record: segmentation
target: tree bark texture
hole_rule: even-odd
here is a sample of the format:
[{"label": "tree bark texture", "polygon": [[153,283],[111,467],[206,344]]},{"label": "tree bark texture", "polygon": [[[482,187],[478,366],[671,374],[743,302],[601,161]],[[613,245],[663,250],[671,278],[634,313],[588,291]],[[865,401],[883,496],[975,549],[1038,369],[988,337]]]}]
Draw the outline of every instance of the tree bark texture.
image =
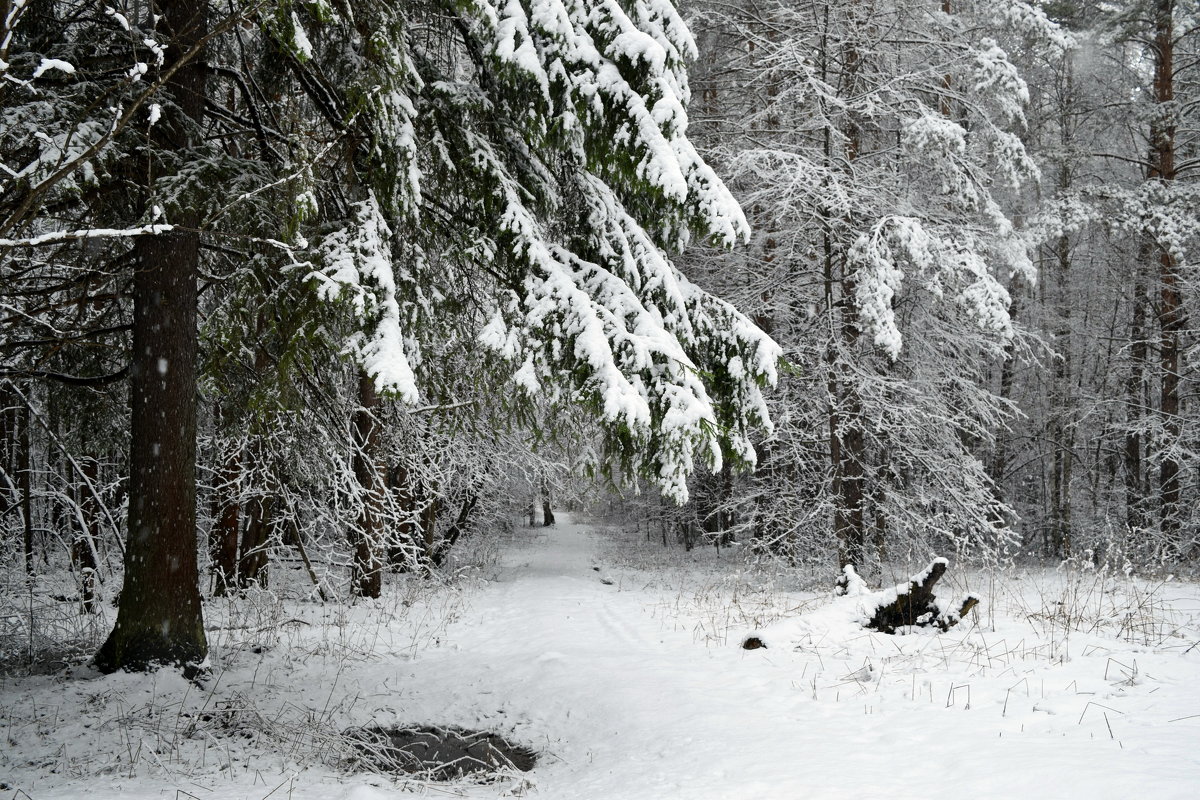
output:
[{"label": "tree bark texture", "polygon": [[[179,208],[173,221],[180,227],[164,234],[139,236],[135,242],[133,349],[131,361],[131,427],[128,536],[125,558],[125,578],[115,627],[94,660],[101,671],[143,670],[169,662],[194,671],[208,656],[200,599],[197,551],[195,458],[196,431],[197,280],[199,257],[198,213]],[[208,4],[202,0],[162,0],[160,24],[169,37],[168,57],[178,57],[200,42],[206,33]],[[204,117],[206,69],[199,58],[177,70],[166,87],[185,116],[195,123]],[[154,127],[156,144],[165,150],[185,151],[190,143],[188,120],[167,117]]]}]

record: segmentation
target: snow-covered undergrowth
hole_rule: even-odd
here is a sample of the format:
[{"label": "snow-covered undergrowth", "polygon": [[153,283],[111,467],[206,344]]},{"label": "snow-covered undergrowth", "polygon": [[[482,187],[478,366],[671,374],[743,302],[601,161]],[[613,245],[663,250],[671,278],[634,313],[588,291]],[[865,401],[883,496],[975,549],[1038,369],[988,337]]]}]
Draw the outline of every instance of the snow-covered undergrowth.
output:
[{"label": "snow-covered undergrowth", "polygon": [[[373,663],[403,664],[424,649],[440,645],[448,627],[469,607],[470,585],[440,585],[397,580],[388,599],[355,604],[295,602],[268,591],[254,591],[237,600],[210,600],[205,606],[213,674],[199,685],[187,683],[172,669],[149,675],[100,676],[84,665],[48,675],[6,680],[0,699],[0,726],[7,737],[4,770],[9,788],[20,788],[38,800],[34,787],[55,788],[54,796],[76,796],[80,782],[108,779],[174,786],[196,795],[200,787],[223,783],[246,784],[245,797],[264,796],[251,790],[272,775],[276,786],[311,768],[338,769],[354,752],[343,731],[372,717],[368,700],[344,689],[340,678]],[[404,694],[397,681],[395,699]]]},{"label": "snow-covered undergrowth", "polygon": [[100,675],[85,664],[115,619],[115,607],[101,602],[95,615],[79,614],[68,575],[40,576],[30,590],[22,575],[6,576],[6,584],[21,590],[4,594],[0,649],[5,676],[0,694],[0,733],[4,746],[0,761],[0,791],[23,791],[31,797],[79,797],[80,786],[111,781],[114,796],[143,791],[158,797],[161,787],[172,785],[171,795],[233,797],[291,796],[299,777],[314,768],[330,775],[353,768],[358,752],[348,730],[380,716],[361,693],[346,690],[341,679],[371,664],[404,664],[426,649],[442,646],[448,628],[469,610],[472,593],[495,569],[497,538],[470,542],[451,579],[387,574],[381,600],[317,602],[306,574],[283,566],[272,570],[272,589],[252,588],[239,598],[207,598],[204,608],[212,669],[207,679],[191,684],[170,668],[151,674]]},{"label": "snow-covered undergrowth", "polygon": [[719,548],[699,544],[689,552],[671,538],[665,546],[657,532],[647,537],[617,525],[597,526],[599,555],[622,590],[646,592],[646,610],[670,630],[691,632],[695,642],[709,646],[737,645],[737,636],[744,628],[760,628],[782,618],[795,616],[820,605],[827,598],[828,573],[811,567],[795,568],[775,560],[748,560],[739,546]]},{"label": "snow-covered undergrowth", "polygon": [[[942,633],[933,629],[892,636],[863,629],[861,610],[852,598],[835,598],[830,590],[832,575],[798,574],[771,564],[747,565],[710,547],[685,552],[623,533],[609,551],[623,567],[619,582],[634,587],[653,563],[652,585],[659,594],[647,610],[710,646],[734,647],[751,633],[767,641],[768,647],[744,654],[789,674],[790,688],[848,724],[826,732],[851,744],[867,729],[880,758],[898,767],[910,758],[979,784],[975,792],[945,784],[934,796],[1123,797],[1152,790],[1168,797],[1191,797],[1200,781],[1200,759],[1186,749],[1200,742],[1200,585],[1167,577],[1144,579],[1127,569],[1112,570],[1071,562],[1054,567],[951,568],[934,593],[956,599],[973,592],[983,603],[958,626]],[[891,565],[882,584],[902,583],[920,567],[916,563]],[[1008,772],[990,788],[985,776],[991,770]],[[1089,778],[1065,785],[1061,782],[1083,770]],[[858,714],[875,722],[844,718]],[[1101,753],[1114,745],[1119,755]]]},{"label": "snow-covered undergrowth", "polygon": [[[1200,592],[1194,583],[1152,582],[1088,570],[971,571],[953,564],[938,587],[951,597],[970,590],[984,598],[980,607],[949,632],[890,636],[865,630],[838,608],[821,577],[770,565],[749,566],[735,551],[683,550],[591,525],[564,523],[549,531],[518,529],[496,566],[472,580],[448,585],[401,578],[380,603],[318,605],[265,593],[207,604],[214,674],[200,687],[173,674],[97,676],[84,668],[48,675],[5,678],[0,693],[0,791],[38,800],[78,797],[381,800],[409,790],[428,796],[662,799],[879,796],[982,797],[1191,798],[1200,779]],[[452,725],[495,731],[540,753],[532,773],[445,784],[371,774],[354,765],[346,730],[407,723]],[[743,651],[740,638],[755,630],[768,634],[769,648]]]}]

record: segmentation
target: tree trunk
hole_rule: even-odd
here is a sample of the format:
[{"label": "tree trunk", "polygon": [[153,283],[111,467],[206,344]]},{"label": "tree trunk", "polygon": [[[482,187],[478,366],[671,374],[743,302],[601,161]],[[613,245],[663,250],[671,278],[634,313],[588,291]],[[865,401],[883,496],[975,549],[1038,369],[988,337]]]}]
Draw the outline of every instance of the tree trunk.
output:
[{"label": "tree trunk", "polygon": [[441,501],[436,492],[436,486],[428,493],[431,495],[425,507],[422,511],[420,524],[424,546],[424,551],[422,561],[423,568],[428,569],[432,561],[436,548],[436,524],[441,511]]},{"label": "tree trunk", "polygon": [[543,525],[546,527],[552,526],[556,523],[552,509],[549,486],[547,481],[543,479],[541,488],[543,517]]},{"label": "tree trunk", "polygon": [[[125,561],[125,578],[115,627],[94,660],[100,671],[145,670],[162,663],[178,664],[191,672],[206,660],[207,650],[200,596],[197,552],[195,471],[196,419],[197,278],[199,257],[198,213],[190,209],[175,210],[176,231],[137,237],[134,245],[133,316],[133,349],[131,361],[131,428],[128,533]],[[207,30],[207,3],[203,0],[161,0],[159,24],[169,36],[168,58],[180,56],[202,40]],[[206,68],[198,57],[175,73],[166,86],[181,110],[193,122],[201,121],[206,108]],[[186,151],[189,146],[188,122],[166,117],[153,128],[157,145],[170,151]]]},{"label": "tree trunk", "polygon": [[379,598],[382,591],[382,520],[378,511],[380,484],[376,457],[379,447],[379,426],[374,414],[380,408],[380,400],[373,379],[364,372],[359,375],[359,408],[354,415],[354,446],[353,467],[356,479],[364,493],[362,508],[356,525],[351,528],[349,538],[353,551],[352,592],[359,597]]},{"label": "tree trunk", "polygon": [[[1009,468],[1009,444],[1013,432],[1008,430],[997,431],[995,451],[988,465],[988,473],[992,486],[992,493],[995,500],[990,517],[996,527],[1008,527],[1012,521],[1001,511],[1007,500],[1007,493],[1004,486]],[[998,397],[1007,404],[1012,399],[1016,360],[1015,343],[1011,341],[1005,345],[1003,361],[1000,366],[999,388]],[[1012,302],[1010,309],[1010,319],[1016,324],[1018,313],[1019,282],[1015,273],[1009,283],[1009,291]]]},{"label": "tree trunk", "polygon": [[239,556],[236,569],[236,583],[240,590],[255,586],[266,589],[269,579],[269,552],[272,524],[272,515],[275,497],[259,495],[248,503],[247,521],[242,532]]},{"label": "tree trunk", "polygon": [[211,568],[214,579],[213,596],[226,596],[238,587],[238,545],[241,511],[236,489],[240,475],[241,465],[241,453],[236,450],[227,455],[220,469],[217,488],[218,504],[216,520],[211,530],[209,540]]},{"label": "tree trunk", "polygon": [[80,459],[79,467],[84,485],[80,487],[80,504],[82,528],[72,542],[71,555],[76,572],[79,577],[81,609],[83,613],[94,613],[96,606],[95,589],[99,564],[97,544],[100,538],[100,510],[95,488],[99,478],[99,459],[88,456]]},{"label": "tree trunk", "polygon": [[1145,367],[1147,358],[1145,289],[1139,268],[1133,287],[1129,369],[1125,389],[1126,427],[1123,453],[1124,469],[1126,524],[1130,532],[1144,531],[1148,521],[1144,512],[1144,505],[1147,498],[1143,462],[1142,420],[1145,415]]},{"label": "tree trunk", "polygon": [[979,603],[979,597],[969,593],[955,606],[938,601],[933,592],[933,587],[946,571],[947,563],[945,559],[935,559],[925,570],[911,577],[908,583],[876,594],[879,600],[865,626],[892,635],[899,629],[915,626],[936,626],[944,631],[955,625]]},{"label": "tree trunk", "polygon": [[420,498],[418,489],[412,483],[409,471],[403,466],[398,465],[389,471],[389,484],[403,514],[403,519],[388,548],[388,562],[391,568],[400,572],[409,572],[416,568],[418,560],[418,549],[417,538]]},{"label": "tree trunk", "polygon": [[[834,531],[839,544],[841,566],[853,565],[860,569],[864,566],[866,538],[865,504],[865,437],[861,425],[862,408],[857,384],[847,360],[854,357],[858,349],[859,335],[854,281],[844,253],[837,253],[827,220],[824,247],[826,297],[829,313],[838,315],[834,323],[838,342],[830,344],[830,449],[834,479]],[[857,120],[851,118],[846,122],[844,154],[839,159],[833,149],[831,131],[826,129],[824,149],[830,168],[851,169],[860,151],[862,133]],[[843,91],[852,95],[858,85],[861,55],[857,47],[856,23],[842,47],[842,72],[840,78]],[[834,296],[837,276],[841,279],[839,294]],[[840,275],[835,276],[835,264]]]},{"label": "tree trunk", "polygon": [[4,520],[12,508],[19,506],[20,502],[19,492],[15,479],[15,455],[18,448],[18,411],[17,397],[10,383],[6,381],[0,388],[0,482],[0,521]]},{"label": "tree trunk", "polygon": [[[1072,301],[1069,296],[1071,259],[1069,238],[1064,235],[1059,237],[1055,247],[1055,257],[1058,269],[1056,306],[1058,322],[1054,340],[1055,352],[1051,401],[1050,439],[1053,450],[1053,464],[1051,476],[1051,538],[1055,556],[1064,558],[1072,556],[1071,503],[1071,484],[1073,467],[1074,423],[1070,418],[1073,405],[1071,390],[1073,378],[1073,352],[1071,338]],[[1069,189],[1070,181],[1065,169],[1060,176],[1060,189]]]},{"label": "tree trunk", "polygon": [[[1166,242],[1160,242],[1158,270],[1160,283],[1160,302],[1159,306],[1161,383],[1160,388],[1160,410],[1163,418],[1164,452],[1161,459],[1159,481],[1161,530],[1166,544],[1176,548],[1180,545],[1181,511],[1181,494],[1179,449],[1182,429],[1179,387],[1181,340],[1185,325],[1180,278],[1176,256],[1170,251]],[[1151,181],[1156,179],[1168,184],[1175,180],[1175,126],[1172,115],[1166,111],[1174,101],[1174,37],[1173,16],[1174,0],[1157,0],[1154,9],[1154,100],[1160,109],[1151,122]]]},{"label": "tree trunk", "polygon": [[694,531],[694,522],[690,520],[680,523],[681,531],[681,537],[686,551],[690,551],[693,549],[695,536]]},{"label": "tree trunk", "polygon": [[478,502],[478,494],[471,492],[464,501],[457,517],[438,544],[432,556],[432,562],[434,566],[441,567],[445,562],[451,549],[461,536],[468,526],[470,518]]},{"label": "tree trunk", "polygon": [[835,531],[842,550],[843,565],[850,564],[861,570],[865,562],[864,468],[863,459],[865,452],[863,432],[860,425],[860,409],[854,389],[843,383],[841,396],[837,411],[831,418],[831,424],[834,428],[833,435],[837,438],[839,458],[835,466],[837,473],[837,506],[835,514]]},{"label": "tree trunk", "polygon": [[32,578],[35,574],[34,557],[34,527],[32,513],[32,489],[30,425],[30,411],[27,405],[23,405],[18,420],[19,427],[17,448],[17,478],[19,489],[23,528],[23,543],[24,563],[26,575]]}]

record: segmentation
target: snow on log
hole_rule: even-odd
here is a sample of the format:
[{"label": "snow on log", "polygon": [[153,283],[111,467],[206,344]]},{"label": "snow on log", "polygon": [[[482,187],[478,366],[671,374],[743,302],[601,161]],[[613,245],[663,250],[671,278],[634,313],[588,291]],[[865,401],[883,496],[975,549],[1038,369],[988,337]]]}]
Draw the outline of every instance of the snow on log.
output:
[{"label": "snow on log", "polygon": [[[944,631],[955,625],[980,601],[974,594],[967,594],[957,606],[934,596],[933,587],[946,571],[949,562],[944,558],[935,558],[923,572],[912,576],[908,583],[867,595],[873,602],[866,607],[869,615],[863,626],[893,635],[897,629],[914,626],[920,627],[935,626]],[[858,579],[851,566],[846,565],[843,577],[848,587],[854,583],[851,576]],[[858,583],[865,586],[859,577]]]},{"label": "snow on log", "polygon": [[924,570],[912,576],[909,581],[887,589],[872,591],[851,566],[846,566],[834,592],[839,596],[832,602],[811,612],[779,622],[769,627],[752,631],[741,637],[741,648],[748,650],[775,647],[802,647],[806,644],[834,637],[852,637],[855,630],[867,628],[888,634],[903,633],[919,628],[935,628],[943,632],[955,625],[979,603],[979,598],[970,593],[957,603],[935,597],[932,589],[948,568],[948,560],[937,557]]}]

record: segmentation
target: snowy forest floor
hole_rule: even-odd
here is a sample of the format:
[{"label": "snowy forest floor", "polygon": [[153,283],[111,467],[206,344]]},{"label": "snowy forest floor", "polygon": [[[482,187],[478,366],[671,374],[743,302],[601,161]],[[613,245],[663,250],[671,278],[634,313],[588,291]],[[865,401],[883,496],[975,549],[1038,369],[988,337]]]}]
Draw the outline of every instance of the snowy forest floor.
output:
[{"label": "snowy forest floor", "polygon": [[[520,795],[558,800],[846,797],[999,798],[1194,798],[1200,777],[1200,586],[1061,572],[958,573],[985,600],[980,610],[950,632],[890,636],[869,632],[830,612],[830,593],[798,591],[794,574],[750,572],[737,557],[704,549],[685,554],[600,525],[562,520],[556,528],[514,531],[490,568],[467,580],[439,587],[400,577],[382,601],[345,605],[282,600],[269,593],[206,604],[214,674],[201,688],[174,674],[100,676],[84,666],[51,675],[3,678],[0,690],[0,796],[18,798],[301,800],[380,800],[403,793],[480,798]],[[497,731],[542,753],[536,769],[482,782],[433,783],[356,771],[346,730],[358,725],[447,724]],[[769,649],[741,650],[741,636],[762,625],[773,631]]]}]

